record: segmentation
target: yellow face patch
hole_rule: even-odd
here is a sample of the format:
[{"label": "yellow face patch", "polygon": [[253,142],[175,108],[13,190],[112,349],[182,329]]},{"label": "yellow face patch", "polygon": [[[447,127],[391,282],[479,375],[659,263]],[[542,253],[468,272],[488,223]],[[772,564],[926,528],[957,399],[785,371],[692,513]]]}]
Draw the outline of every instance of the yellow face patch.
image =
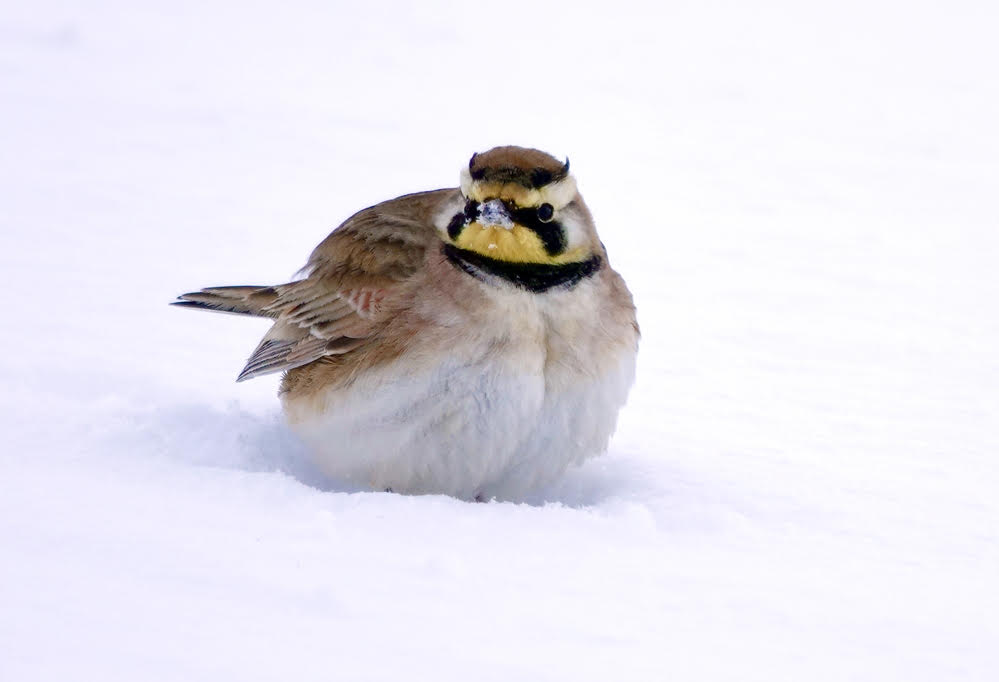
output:
[{"label": "yellow face patch", "polygon": [[553,265],[575,262],[585,259],[586,255],[581,249],[575,249],[553,256],[548,254],[540,237],[533,231],[520,225],[515,225],[509,229],[499,226],[485,226],[477,222],[473,222],[465,227],[454,242],[457,247],[474,252],[493,259],[510,262],[549,264]]}]

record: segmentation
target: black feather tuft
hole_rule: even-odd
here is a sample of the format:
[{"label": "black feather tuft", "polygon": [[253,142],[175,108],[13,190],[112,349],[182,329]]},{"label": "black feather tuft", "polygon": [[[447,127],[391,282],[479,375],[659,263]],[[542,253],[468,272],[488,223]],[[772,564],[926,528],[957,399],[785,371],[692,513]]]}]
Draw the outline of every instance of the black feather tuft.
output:
[{"label": "black feather tuft", "polygon": [[474,153],[470,159],[469,164],[469,170],[471,177],[475,180],[481,180],[485,175],[485,168],[480,169],[476,170],[473,167],[476,159],[479,153]]}]

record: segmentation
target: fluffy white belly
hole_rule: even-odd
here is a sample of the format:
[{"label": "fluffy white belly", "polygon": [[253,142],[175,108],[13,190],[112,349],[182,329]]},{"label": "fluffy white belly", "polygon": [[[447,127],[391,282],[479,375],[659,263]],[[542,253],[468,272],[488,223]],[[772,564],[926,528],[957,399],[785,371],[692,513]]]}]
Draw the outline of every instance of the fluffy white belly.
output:
[{"label": "fluffy white belly", "polygon": [[634,376],[634,353],[624,353],[600,376],[578,373],[565,367],[545,368],[543,355],[509,364],[495,359],[459,365],[452,361],[418,375],[406,374],[399,364],[365,374],[348,388],[328,392],[306,403],[285,399],[285,409],[292,427],[311,447],[320,468],[332,478],[405,493],[442,493],[464,498],[516,498],[558,476],[569,466],[604,452]]}]

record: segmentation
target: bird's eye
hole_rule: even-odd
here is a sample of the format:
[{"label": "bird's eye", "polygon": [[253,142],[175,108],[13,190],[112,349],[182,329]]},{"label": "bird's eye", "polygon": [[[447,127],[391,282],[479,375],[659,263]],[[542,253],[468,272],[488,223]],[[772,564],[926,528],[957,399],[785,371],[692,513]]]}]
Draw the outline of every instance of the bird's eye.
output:
[{"label": "bird's eye", "polygon": [[542,203],[537,210],[537,217],[543,222],[550,222],[554,216],[554,209],[552,205],[548,203]]}]

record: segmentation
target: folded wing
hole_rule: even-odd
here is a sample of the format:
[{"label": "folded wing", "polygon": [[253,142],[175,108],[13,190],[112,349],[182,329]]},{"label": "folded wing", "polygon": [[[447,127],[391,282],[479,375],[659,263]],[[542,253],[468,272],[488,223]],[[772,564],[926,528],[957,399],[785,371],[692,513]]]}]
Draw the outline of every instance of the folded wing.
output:
[{"label": "folded wing", "polygon": [[431,220],[437,208],[454,190],[438,190],[401,197],[366,209],[354,215],[335,230],[314,250],[302,272],[304,279],[276,286],[212,287],[180,296],[174,305],[223,312],[272,318],[275,322],[249,358],[237,381],[303,366],[329,356],[347,353],[377,339],[379,331],[410,295],[427,250],[438,239]]}]

